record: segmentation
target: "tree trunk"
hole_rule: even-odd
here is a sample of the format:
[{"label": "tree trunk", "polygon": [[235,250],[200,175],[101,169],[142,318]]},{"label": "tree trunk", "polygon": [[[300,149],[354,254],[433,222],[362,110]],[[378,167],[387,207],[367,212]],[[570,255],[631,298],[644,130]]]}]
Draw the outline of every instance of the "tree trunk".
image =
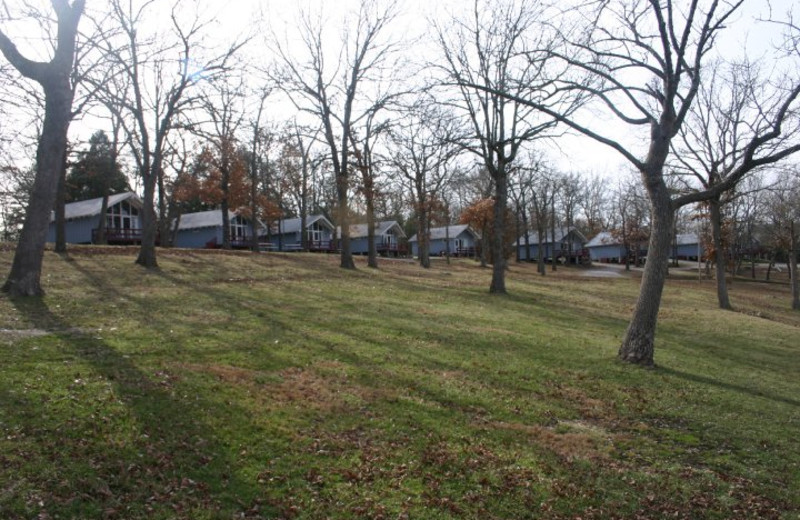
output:
[{"label": "tree trunk", "polygon": [[726,279],[726,256],[722,239],[722,234],[721,230],[722,220],[720,204],[719,198],[709,200],[710,215],[712,227],[712,232],[713,242],[716,253],[716,267],[715,272],[717,280],[717,295],[719,307],[722,309],[731,310],[732,308],[729,298]]},{"label": "tree trunk", "polygon": [[368,254],[368,267],[376,269],[378,268],[377,254],[377,249],[375,241],[375,222],[374,199],[369,187],[370,194],[367,197],[367,232]]},{"label": "tree trunk", "polygon": [[73,91],[69,76],[74,62],[77,26],[83,11],[84,4],[83,0],[77,0],[71,5],[52,2],[58,16],[58,43],[52,60],[47,63],[32,62],[23,57],[4,33],[0,32],[0,50],[16,69],[26,76],[38,82],[44,90],[45,104],[45,114],[37,150],[37,171],[19,240],[9,275],[1,290],[13,296],[39,296],[43,294],[41,283],[41,273],[50,215],[53,208],[66,149],[68,128],[72,117]]},{"label": "tree trunk", "polygon": [[[481,267],[484,268],[488,267],[487,254],[487,249],[488,226],[485,220],[482,227],[482,235],[480,239],[480,259]],[[449,237],[447,241],[447,246],[448,256],[449,258]]]},{"label": "tree trunk", "polygon": [[231,250],[230,216],[229,211],[228,198],[226,193],[221,202],[222,231],[222,249]]},{"label": "tree trunk", "polygon": [[552,210],[551,213],[551,254],[552,270],[553,272],[557,271],[556,247],[555,222],[555,195],[553,195],[551,205]]},{"label": "tree trunk", "polygon": [[545,255],[544,246],[544,237],[546,233],[546,227],[542,224],[541,215],[537,227],[538,238],[537,257],[537,268],[540,275],[545,276],[546,274]]},{"label": "tree trunk", "polygon": [[[169,221],[167,207],[167,198],[164,180],[164,172],[160,162],[159,162],[156,169],[157,173],[158,197],[158,208],[157,231],[155,240],[159,245],[163,245],[162,242],[167,242],[167,238],[169,234]],[[156,156],[161,157],[161,153]]]},{"label": "tree trunk", "polygon": [[54,252],[62,254],[67,252],[66,235],[65,208],[67,163],[66,162],[66,149],[61,167],[58,182],[55,209],[55,241]]},{"label": "tree trunk", "polygon": [[43,126],[37,152],[37,171],[22,230],[13,261],[11,270],[2,290],[13,296],[40,296],[44,294],[40,281],[44,252],[51,211],[54,204],[66,146],[66,138],[71,116],[72,92],[67,75],[62,82],[52,82],[57,84],[45,89],[46,106]]},{"label": "tree trunk", "polygon": [[524,231],[525,255],[526,261],[532,261],[530,248],[529,225],[528,220],[527,213],[523,208],[522,217],[523,215]]},{"label": "tree trunk", "polygon": [[144,196],[142,214],[142,242],[136,263],[148,269],[156,269],[158,266],[157,262],[155,245],[157,233],[157,220],[154,207],[155,197],[155,175],[149,174],[144,176]]},{"label": "tree trunk", "polygon": [[654,126],[653,135],[646,165],[641,174],[647,191],[651,209],[651,231],[647,259],[637,302],[629,325],[618,353],[619,358],[623,361],[649,367],[654,365],[654,342],[659,308],[667,273],[674,217],[674,211],[669,191],[663,179],[663,166],[669,151],[668,132]]},{"label": "tree trunk", "polygon": [[505,217],[507,205],[507,176],[502,164],[495,176],[495,193],[493,237],[492,236],[493,248],[492,254],[493,260],[492,280],[490,287],[490,293],[497,294],[507,294],[505,283],[505,262],[504,251],[505,229]]},{"label": "tree trunk", "polygon": [[101,206],[100,218],[98,224],[96,243],[102,245],[107,245],[107,222],[108,200],[109,196],[107,186],[104,190],[104,194]]},{"label": "tree trunk", "polygon": [[421,197],[419,202],[418,213],[418,231],[417,238],[419,263],[422,268],[430,268],[430,264],[429,229],[430,225],[428,221],[428,213],[425,208],[426,201]]},{"label": "tree trunk", "polygon": [[798,253],[798,239],[795,230],[795,223],[793,220],[790,224],[790,228],[791,238],[789,256],[789,266],[791,281],[792,303],[792,310],[800,310],[800,280],[798,280],[798,269],[797,265]]},{"label": "tree trunk", "polygon": [[[260,253],[258,231],[258,221],[257,192],[257,187],[256,178],[251,178],[250,203],[250,225],[251,231],[250,244],[250,248],[253,253]],[[305,233],[304,227],[301,227],[302,233]]]},{"label": "tree trunk", "polygon": [[[339,174],[337,177],[337,197],[339,216],[339,223],[341,231],[340,236],[340,267],[344,269],[355,269],[355,264],[352,256],[350,240],[349,218],[348,213],[348,200],[347,193],[348,189],[346,176]],[[346,164],[341,166],[346,169]]]},{"label": "tree trunk", "polygon": [[515,219],[515,233],[517,240],[515,243],[515,261],[520,264],[522,260],[521,257],[521,245],[519,242],[521,235],[521,223],[519,215]]}]

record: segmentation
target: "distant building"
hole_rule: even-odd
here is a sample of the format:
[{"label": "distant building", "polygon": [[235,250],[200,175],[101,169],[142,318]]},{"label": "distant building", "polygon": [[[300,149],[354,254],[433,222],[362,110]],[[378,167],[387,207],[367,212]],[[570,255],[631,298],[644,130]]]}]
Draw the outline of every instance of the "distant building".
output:
[{"label": "distant building", "polygon": [[[141,244],[141,214],[143,203],[134,192],[125,192],[119,194],[109,195],[105,217],[106,235],[106,243],[111,244]],[[103,197],[65,204],[65,237],[67,243],[78,244],[89,244],[96,243],[101,216]],[[55,213],[51,213],[51,219],[48,230],[47,241],[55,243],[56,233]]]},{"label": "distant building", "polygon": [[[586,248],[587,240],[585,236],[577,230],[555,229],[555,242],[551,233],[546,231],[542,245],[544,259],[557,258],[563,258],[569,263],[580,263],[584,260],[588,260],[588,252]],[[534,261],[538,260],[539,235],[535,232],[529,232],[527,236],[527,244],[524,236],[519,238],[514,245],[519,251],[519,259],[523,261],[527,260]]]},{"label": "distant building", "polygon": [[[175,246],[183,248],[217,248],[223,246],[223,226],[222,209],[213,210],[184,214],[180,216],[176,235]],[[229,218],[231,247],[240,249],[249,248],[251,244],[252,230],[251,221],[235,212],[229,211]]]},{"label": "distant building", "polygon": [[[479,235],[468,225],[455,225],[453,226],[430,228],[429,253],[432,256],[439,256],[444,255],[449,251],[450,255],[455,256],[463,256],[472,257],[477,256]],[[419,239],[417,233],[409,239],[413,256],[419,256]]]},{"label": "distant building", "polygon": [[[397,221],[392,220],[376,222],[374,236],[377,253],[383,256],[405,256],[408,252],[407,241],[407,237],[404,231]],[[351,254],[357,254],[364,255],[368,254],[368,224],[356,224],[349,226]],[[341,228],[337,228],[337,237],[341,237]]]},{"label": "distant building", "polygon": [[611,232],[605,231],[599,233],[588,242],[585,247],[588,249],[592,261],[611,263],[625,263],[626,256],[633,258],[642,258],[646,256],[647,252],[647,242],[643,242],[633,245],[631,251],[627,251],[621,240],[615,238]]},{"label": "distant building", "polygon": [[324,215],[307,215],[305,230],[301,230],[302,218],[281,219],[271,225],[269,236],[264,232],[260,235],[260,240],[268,244],[268,249],[275,251],[298,251],[302,249],[302,234],[306,233],[307,246],[310,251],[335,251],[335,244],[333,238],[335,227]]}]

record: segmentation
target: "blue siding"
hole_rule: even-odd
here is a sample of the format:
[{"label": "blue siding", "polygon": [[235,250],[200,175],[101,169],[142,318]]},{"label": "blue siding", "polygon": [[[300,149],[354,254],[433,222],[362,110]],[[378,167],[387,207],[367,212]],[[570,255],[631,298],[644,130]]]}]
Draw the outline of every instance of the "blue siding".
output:
[{"label": "blue siding", "polygon": [[589,248],[590,256],[593,261],[598,261],[604,259],[615,259],[618,261],[625,256],[625,249],[620,245],[606,245]]},{"label": "blue siding", "polygon": [[[457,239],[461,239],[461,246],[465,248],[474,248],[476,244],[472,235],[467,232],[463,232],[455,237],[450,237],[450,253],[455,254],[457,249],[456,242]],[[430,241],[430,255],[435,256],[444,255],[447,249],[447,240],[443,239],[434,239]],[[412,256],[418,256],[419,252],[418,242],[416,241],[411,242]]]},{"label": "blue siding", "polygon": [[[677,247],[677,257],[682,258],[692,258],[696,259],[698,255],[698,244],[684,244]],[[675,252],[675,248],[673,247],[670,252],[671,257]],[[705,254],[701,247],[701,256],[705,255]]]},{"label": "blue siding", "polygon": [[[368,254],[368,241],[367,237],[361,237],[350,240],[351,248],[351,252],[354,254]],[[376,241],[380,239],[376,236]]]},{"label": "blue siding", "polygon": [[205,228],[199,228],[179,230],[176,237],[176,247],[185,248],[205,248],[207,243],[216,238],[218,244],[222,245],[222,232],[221,227],[207,227]]},{"label": "blue siding", "polygon": [[[92,240],[92,230],[99,226],[99,214],[98,216],[76,219],[65,222],[65,235],[67,243],[78,244],[90,244]],[[47,242],[55,242],[55,222],[50,222],[48,229]]]}]

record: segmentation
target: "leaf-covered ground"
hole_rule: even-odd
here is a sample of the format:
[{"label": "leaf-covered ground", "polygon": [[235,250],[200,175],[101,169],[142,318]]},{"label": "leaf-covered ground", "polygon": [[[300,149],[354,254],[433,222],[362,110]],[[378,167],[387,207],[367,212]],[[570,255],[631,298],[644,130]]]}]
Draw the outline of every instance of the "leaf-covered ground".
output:
[{"label": "leaf-covered ground", "polygon": [[[47,294],[43,299],[0,299],[0,518],[649,518],[796,518],[800,510],[800,315],[789,310],[788,288],[780,284],[733,283],[732,299],[739,313],[715,310],[713,282],[675,275],[668,284],[658,330],[655,371],[618,364],[615,354],[638,290],[637,277],[591,278],[582,269],[566,268],[539,278],[533,265],[511,265],[508,298],[488,295],[489,272],[471,261],[437,262],[427,271],[408,261],[383,261],[380,270],[341,271],[336,256],[162,251],[158,271],[148,272],[134,265],[134,250],[75,247],[67,257],[47,253],[44,277]],[[9,272],[11,251],[0,252],[0,270]]]}]

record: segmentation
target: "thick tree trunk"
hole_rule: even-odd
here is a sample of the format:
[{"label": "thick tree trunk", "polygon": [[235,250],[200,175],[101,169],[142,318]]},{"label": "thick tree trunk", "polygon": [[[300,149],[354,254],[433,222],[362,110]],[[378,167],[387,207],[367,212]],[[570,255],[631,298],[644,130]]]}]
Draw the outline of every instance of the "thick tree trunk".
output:
[{"label": "thick tree trunk", "polygon": [[716,264],[715,268],[718,304],[721,309],[731,310],[732,308],[729,298],[726,277],[726,259],[725,248],[722,242],[722,220],[720,202],[718,198],[709,201],[710,215],[712,226],[712,232],[713,242],[716,254]]},{"label": "thick tree trunk", "polygon": [[103,245],[107,244],[107,218],[109,191],[107,187],[104,190],[104,196],[101,205],[101,209],[96,240],[96,243]]},{"label": "thick tree trunk", "polygon": [[231,244],[230,221],[229,207],[227,198],[227,194],[225,194],[221,202],[222,231],[222,235],[223,239],[222,248],[226,250],[231,250]]},{"label": "thick tree trunk", "polygon": [[67,252],[66,235],[66,219],[65,215],[66,195],[66,149],[65,154],[60,171],[56,198],[55,211],[55,240],[54,251],[61,254]]},{"label": "thick tree trunk", "polygon": [[517,238],[515,245],[515,261],[520,264],[522,260],[521,257],[521,249],[519,241],[521,234],[521,224],[519,216],[515,220],[515,235]]},{"label": "thick tree trunk", "polygon": [[660,126],[653,126],[652,131],[652,139],[645,168],[641,173],[649,199],[651,211],[651,228],[647,259],[636,305],[623,341],[619,349],[618,356],[623,361],[649,367],[654,365],[654,342],[659,308],[667,273],[674,217],[674,211],[670,194],[663,177],[663,166],[669,151],[669,133]]},{"label": "thick tree trunk", "polygon": [[555,224],[555,194],[552,199],[552,203],[551,222],[551,259],[552,271],[557,271],[556,245]]},{"label": "thick tree trunk", "polygon": [[792,310],[800,310],[800,280],[798,280],[798,269],[797,265],[798,253],[798,239],[795,227],[795,223],[793,220],[790,224],[791,238],[789,255],[789,266],[791,281],[792,303]]},{"label": "thick tree trunk", "polygon": [[[446,247],[445,245],[446,262],[449,266],[451,253],[450,248],[449,219],[449,207],[447,213],[447,220],[445,226],[445,241]],[[485,255],[482,260],[482,266],[485,267]]]},{"label": "thick tree trunk", "polygon": [[158,267],[156,256],[156,250],[155,246],[158,226],[154,203],[155,201],[155,176],[151,175],[146,175],[144,179],[144,195],[142,215],[142,242],[136,263],[148,269],[154,269]]},{"label": "thick tree trunk", "polygon": [[420,198],[418,213],[418,231],[417,238],[419,263],[422,268],[430,268],[429,226],[428,219],[428,214],[425,208],[424,209],[425,202],[424,198]]},{"label": "thick tree trunk", "polygon": [[9,275],[2,289],[13,296],[39,296],[44,294],[40,281],[44,252],[51,211],[54,204],[66,146],[67,133],[71,117],[72,93],[67,76],[61,81],[54,80],[51,86],[45,87],[46,107],[42,132],[37,152],[37,171],[23,226]]},{"label": "thick tree trunk", "polygon": [[367,198],[367,231],[368,253],[368,267],[376,269],[378,268],[377,254],[377,249],[375,241],[375,223],[374,200],[371,192]]},{"label": "thick tree trunk", "polygon": [[[348,181],[346,176],[339,174],[337,177],[337,197],[339,216],[339,223],[341,231],[340,238],[340,267],[344,269],[355,269],[355,264],[353,259],[351,250],[348,208]],[[346,169],[346,164],[341,166]]]},{"label": "thick tree trunk", "polygon": [[543,237],[545,236],[546,232],[546,227],[540,223],[537,227],[538,238],[537,257],[537,269],[541,276],[546,276],[545,254],[544,247],[545,242]]},{"label": "thick tree trunk", "polygon": [[[253,253],[260,253],[258,231],[259,233],[258,224],[257,191],[257,184],[254,180],[251,182],[250,203],[250,225],[251,231],[250,244],[250,248]],[[303,237],[305,234],[305,228],[304,224],[301,228]]]},{"label": "thick tree trunk", "polygon": [[504,249],[505,231],[505,217],[507,205],[507,175],[501,164],[500,170],[495,174],[495,193],[493,237],[492,238],[493,245],[492,258],[493,262],[492,277],[490,288],[490,293],[497,294],[507,294],[505,283],[505,272],[506,268],[505,263]]},{"label": "thick tree trunk", "polygon": [[[487,248],[488,236],[488,225],[484,222],[482,229],[482,235],[480,239],[480,263],[482,268],[488,267],[487,254],[488,246]],[[450,251],[449,238],[448,236],[447,243],[447,252],[449,258]]]}]

